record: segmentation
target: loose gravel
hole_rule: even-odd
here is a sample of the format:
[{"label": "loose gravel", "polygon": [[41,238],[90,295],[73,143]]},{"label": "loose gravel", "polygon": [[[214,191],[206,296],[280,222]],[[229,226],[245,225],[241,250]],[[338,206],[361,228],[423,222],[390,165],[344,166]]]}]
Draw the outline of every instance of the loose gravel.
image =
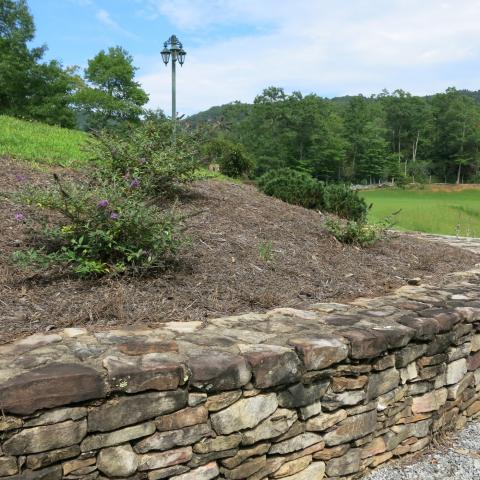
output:
[{"label": "loose gravel", "polygon": [[480,422],[477,421],[469,424],[445,446],[434,448],[416,458],[411,457],[388,464],[384,467],[380,467],[367,476],[362,480],[480,480]]}]

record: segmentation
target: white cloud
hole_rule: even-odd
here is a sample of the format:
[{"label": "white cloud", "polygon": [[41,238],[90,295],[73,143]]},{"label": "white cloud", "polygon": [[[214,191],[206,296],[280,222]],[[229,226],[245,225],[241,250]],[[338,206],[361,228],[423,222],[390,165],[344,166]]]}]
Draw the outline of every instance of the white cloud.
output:
[{"label": "white cloud", "polygon": [[111,16],[109,12],[104,9],[101,9],[96,12],[95,16],[98,21],[107,27],[125,36],[132,38],[136,36],[130,32],[119,25]]},{"label": "white cloud", "polygon": [[[435,0],[261,0],[138,0],[149,17],[164,16],[181,32],[181,36],[196,40],[183,43],[188,53],[185,65],[178,75],[179,111],[188,113],[237,99],[249,101],[265,87],[271,85],[328,95],[378,92],[383,88],[402,88],[421,94],[445,89],[449,85],[470,88],[480,88],[480,73],[466,76],[465,71],[478,62],[480,47],[480,0],[439,1]],[[156,59],[145,59],[140,80],[151,95],[151,104],[169,110],[170,76],[161,62]],[[241,27],[249,33],[233,35],[235,27]],[[209,34],[216,31],[214,42]]]}]

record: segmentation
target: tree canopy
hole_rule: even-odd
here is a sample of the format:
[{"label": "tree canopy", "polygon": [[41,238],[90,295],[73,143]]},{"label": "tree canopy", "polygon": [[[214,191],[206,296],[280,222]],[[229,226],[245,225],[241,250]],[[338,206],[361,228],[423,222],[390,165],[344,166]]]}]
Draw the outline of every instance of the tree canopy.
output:
[{"label": "tree canopy", "polygon": [[212,121],[217,127],[214,131],[216,135],[244,145],[248,153],[256,162],[254,173],[259,176],[269,170],[289,167],[306,172],[323,181],[368,182],[396,179],[426,180],[431,178],[440,181],[480,181],[480,103],[472,93],[449,88],[446,92],[427,97],[414,96],[400,89],[391,93],[385,90],[368,98],[362,95],[331,99],[322,98],[314,94],[303,96],[300,92],[287,93],[280,87],[269,87],[256,97],[252,105],[235,102],[222,107],[217,107],[187,120],[194,124],[208,122],[211,114]]},{"label": "tree canopy", "polygon": [[81,112],[87,115],[89,127],[99,127],[114,126],[125,121],[137,122],[143,112],[142,106],[147,103],[149,97],[146,93],[134,79],[136,68],[133,64],[133,57],[121,46],[109,48],[107,52],[102,50],[92,59],[88,61],[88,66],[85,70],[86,85],[78,91],[75,100]]}]

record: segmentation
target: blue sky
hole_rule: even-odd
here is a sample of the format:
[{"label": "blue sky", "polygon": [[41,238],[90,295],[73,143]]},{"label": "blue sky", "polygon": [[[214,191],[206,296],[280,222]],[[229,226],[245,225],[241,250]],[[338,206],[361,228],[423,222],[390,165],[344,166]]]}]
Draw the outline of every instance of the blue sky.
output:
[{"label": "blue sky", "polygon": [[368,95],[382,90],[402,88],[416,94],[433,93],[454,85],[459,88],[480,89],[480,0],[161,0],[28,0],[38,29],[35,44],[47,43],[49,49],[47,57],[61,59],[65,65],[75,64],[83,67],[99,50],[120,44],[131,53],[138,68],[137,78],[150,96],[150,107],[170,110],[170,72],[162,63],[159,54],[165,40],[173,33],[178,35],[187,51],[187,59],[178,76],[178,112],[188,114],[234,100],[251,101],[263,88],[272,85],[328,97],[340,95],[363,93]]}]

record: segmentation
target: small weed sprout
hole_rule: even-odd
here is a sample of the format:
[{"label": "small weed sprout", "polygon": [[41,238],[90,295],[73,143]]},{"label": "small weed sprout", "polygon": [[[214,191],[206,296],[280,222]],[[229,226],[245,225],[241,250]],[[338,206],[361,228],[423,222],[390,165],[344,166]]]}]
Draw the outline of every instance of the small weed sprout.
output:
[{"label": "small weed sprout", "polygon": [[267,263],[271,262],[274,260],[274,256],[273,245],[272,241],[268,240],[269,241],[261,241],[258,248],[259,250],[259,255],[262,260]]}]

